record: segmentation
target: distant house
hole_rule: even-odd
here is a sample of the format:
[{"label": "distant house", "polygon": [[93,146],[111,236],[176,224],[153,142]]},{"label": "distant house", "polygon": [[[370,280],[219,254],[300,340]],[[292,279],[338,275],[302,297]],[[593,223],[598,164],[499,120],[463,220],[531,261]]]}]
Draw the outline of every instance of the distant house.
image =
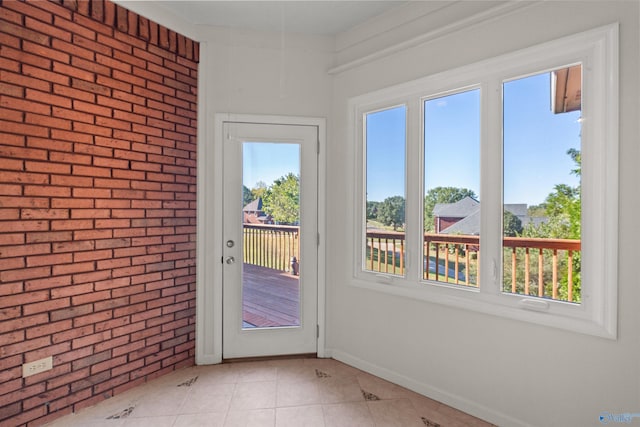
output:
[{"label": "distant house", "polygon": [[[455,203],[446,203],[436,204],[433,210],[435,230],[436,233],[449,234],[480,235],[480,202],[470,197],[466,197]],[[530,217],[527,212],[528,210],[527,204],[505,204],[504,209],[519,218],[523,226],[532,223],[536,225],[547,221],[546,217]]]},{"label": "distant house", "polygon": [[273,224],[273,220],[271,216],[264,213],[263,209],[263,205],[262,198],[260,197],[247,204],[243,209],[243,222],[249,224]]}]

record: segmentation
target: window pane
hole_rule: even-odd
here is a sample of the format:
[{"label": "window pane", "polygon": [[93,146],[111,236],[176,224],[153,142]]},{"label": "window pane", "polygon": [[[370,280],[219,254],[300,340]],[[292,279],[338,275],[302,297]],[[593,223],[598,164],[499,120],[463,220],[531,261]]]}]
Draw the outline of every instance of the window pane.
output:
[{"label": "window pane", "polygon": [[397,107],[365,114],[366,184],[366,240],[364,262],[364,270],[404,276],[405,266],[405,235],[404,231],[405,221],[405,161],[406,139],[406,106]]},{"label": "window pane", "polygon": [[581,190],[580,182],[581,168],[581,65],[576,65],[507,82],[503,86],[504,190],[503,219],[504,246],[503,251],[503,291],[579,303],[581,298],[580,290]]},{"label": "window pane", "polygon": [[480,176],[480,90],[476,89],[424,101],[424,232],[424,247],[423,279],[470,286],[478,286],[478,265],[480,222],[480,200],[479,196]]}]

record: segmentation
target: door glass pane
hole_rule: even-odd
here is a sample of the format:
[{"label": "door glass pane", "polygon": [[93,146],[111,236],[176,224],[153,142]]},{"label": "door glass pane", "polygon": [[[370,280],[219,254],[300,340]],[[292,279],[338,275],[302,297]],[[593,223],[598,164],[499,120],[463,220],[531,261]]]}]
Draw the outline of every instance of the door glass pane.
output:
[{"label": "door glass pane", "polygon": [[366,125],[364,142],[366,154],[366,207],[365,211],[366,225],[366,243],[364,247],[364,270],[403,276],[405,272],[405,170],[406,132],[406,105],[365,114],[364,118]]},{"label": "door glass pane", "polygon": [[258,142],[244,142],[243,147],[243,252],[242,297],[243,329],[300,326],[300,266],[303,261],[300,256],[300,148],[299,144]]},{"label": "door glass pane", "polygon": [[480,240],[480,89],[475,89],[424,101],[424,202],[423,279],[468,286],[478,286],[478,273]]},{"label": "door glass pane", "polygon": [[573,65],[523,78],[516,79],[503,83],[503,110],[504,118],[503,141],[504,159],[503,244],[503,291],[577,303],[581,300],[580,260],[581,256],[581,134],[582,72],[581,65]]}]

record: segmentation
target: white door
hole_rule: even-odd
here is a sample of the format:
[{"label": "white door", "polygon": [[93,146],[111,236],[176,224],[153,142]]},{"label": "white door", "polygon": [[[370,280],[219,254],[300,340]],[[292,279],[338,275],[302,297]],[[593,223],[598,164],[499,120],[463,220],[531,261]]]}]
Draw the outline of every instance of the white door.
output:
[{"label": "white door", "polygon": [[230,358],[313,353],[317,352],[318,261],[317,158],[318,126],[224,122],[223,233],[223,358]]}]

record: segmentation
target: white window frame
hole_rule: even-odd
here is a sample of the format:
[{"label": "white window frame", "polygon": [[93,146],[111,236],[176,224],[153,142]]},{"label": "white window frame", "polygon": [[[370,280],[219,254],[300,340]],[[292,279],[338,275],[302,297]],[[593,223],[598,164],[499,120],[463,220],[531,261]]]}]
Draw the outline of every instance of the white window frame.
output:
[{"label": "white window frame", "polygon": [[[618,236],[618,24],[612,24],[462,67],[349,99],[349,123],[356,147],[354,217],[353,285],[375,290],[567,330],[613,339],[617,338]],[[502,160],[502,83],[508,81],[553,70],[581,62],[583,71],[582,120],[582,283],[581,304],[576,304],[502,292]],[[424,155],[423,103],[427,99],[480,87],[481,123],[481,231],[480,288],[475,288],[422,280],[422,205],[424,197],[422,164]],[[362,267],[366,248],[365,190],[366,176],[363,119],[365,114],[393,107],[402,104],[407,106],[405,189],[406,201],[405,277],[368,271]]]}]

